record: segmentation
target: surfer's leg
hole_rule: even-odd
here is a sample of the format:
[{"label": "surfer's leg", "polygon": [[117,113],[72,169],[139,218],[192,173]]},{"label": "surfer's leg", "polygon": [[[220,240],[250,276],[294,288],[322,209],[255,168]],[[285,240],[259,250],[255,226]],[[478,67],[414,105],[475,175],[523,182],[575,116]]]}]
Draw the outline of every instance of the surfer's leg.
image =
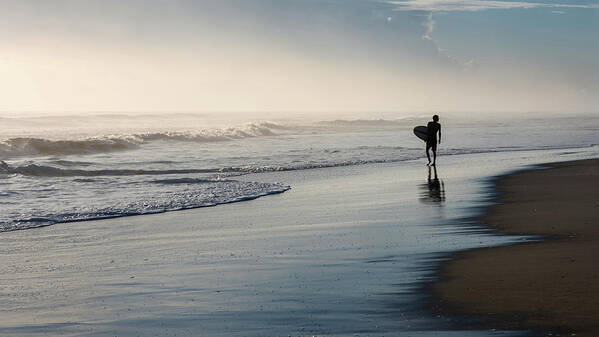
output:
[{"label": "surfer's leg", "polygon": [[[433,155],[433,159],[432,166],[435,166],[436,162],[436,144],[437,143],[433,144],[429,147],[432,149]],[[428,156],[428,152],[427,150],[427,154]],[[430,159],[429,157],[429,161],[430,163]]]},{"label": "surfer's leg", "polygon": [[429,151],[431,147],[429,143],[427,143],[426,146],[426,150],[425,150],[428,160],[427,166],[428,165],[432,162],[431,161]]}]

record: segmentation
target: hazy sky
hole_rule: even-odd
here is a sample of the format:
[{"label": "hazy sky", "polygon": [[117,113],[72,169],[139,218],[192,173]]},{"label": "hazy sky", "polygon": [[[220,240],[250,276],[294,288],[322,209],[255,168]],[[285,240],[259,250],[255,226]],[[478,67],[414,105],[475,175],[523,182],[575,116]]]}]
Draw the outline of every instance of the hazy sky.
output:
[{"label": "hazy sky", "polygon": [[599,1],[516,1],[424,0],[390,1],[349,0],[69,0],[0,0],[0,111],[59,111],[149,111],[254,111],[258,110],[315,111],[554,111],[599,112]]}]

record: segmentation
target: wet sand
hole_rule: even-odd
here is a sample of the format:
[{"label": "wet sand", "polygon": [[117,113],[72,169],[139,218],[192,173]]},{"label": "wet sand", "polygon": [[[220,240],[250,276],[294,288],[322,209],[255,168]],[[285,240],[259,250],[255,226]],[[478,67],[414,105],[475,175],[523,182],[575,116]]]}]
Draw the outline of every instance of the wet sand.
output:
[{"label": "wet sand", "polygon": [[459,324],[472,328],[522,329],[535,331],[535,336],[563,335],[568,336],[599,336],[599,159],[545,165],[549,169],[523,171],[497,178],[496,184],[498,191],[497,204],[490,207],[489,213],[480,221],[501,233],[542,235],[543,239],[538,242],[501,247],[478,249],[456,254],[452,259],[442,265],[440,281],[431,285],[431,290],[438,300],[436,309],[450,316],[475,315],[481,319]]}]

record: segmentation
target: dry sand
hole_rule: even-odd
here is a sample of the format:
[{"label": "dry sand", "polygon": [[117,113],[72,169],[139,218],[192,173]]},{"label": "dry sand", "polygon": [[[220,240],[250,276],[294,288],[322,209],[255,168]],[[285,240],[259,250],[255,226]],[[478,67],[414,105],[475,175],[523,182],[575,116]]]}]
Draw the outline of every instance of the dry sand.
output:
[{"label": "dry sand", "polygon": [[499,178],[496,185],[499,191],[498,204],[491,207],[489,213],[481,220],[485,225],[496,228],[500,233],[546,235],[545,239],[539,242],[503,247],[474,250],[458,254],[441,267],[441,280],[430,287],[438,299],[438,309],[442,312],[456,314],[477,315],[483,319],[470,324],[477,328],[528,329],[536,331],[536,335],[599,336],[599,159],[546,165],[550,169],[522,171]]}]

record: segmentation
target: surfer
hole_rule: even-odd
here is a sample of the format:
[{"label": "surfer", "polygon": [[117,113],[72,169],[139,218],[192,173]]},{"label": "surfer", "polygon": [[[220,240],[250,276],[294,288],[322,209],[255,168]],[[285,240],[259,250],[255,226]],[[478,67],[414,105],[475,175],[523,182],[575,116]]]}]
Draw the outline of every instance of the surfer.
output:
[{"label": "surfer", "polygon": [[[436,161],[437,139],[437,131],[439,135],[438,142],[440,145],[441,141],[441,125],[439,122],[438,124],[439,116],[435,115],[432,117],[433,121],[428,122],[427,126],[428,130],[428,136],[426,142],[426,153],[428,160],[428,165],[435,166]],[[431,161],[429,151],[432,149],[433,155],[433,160],[431,165]]]}]

